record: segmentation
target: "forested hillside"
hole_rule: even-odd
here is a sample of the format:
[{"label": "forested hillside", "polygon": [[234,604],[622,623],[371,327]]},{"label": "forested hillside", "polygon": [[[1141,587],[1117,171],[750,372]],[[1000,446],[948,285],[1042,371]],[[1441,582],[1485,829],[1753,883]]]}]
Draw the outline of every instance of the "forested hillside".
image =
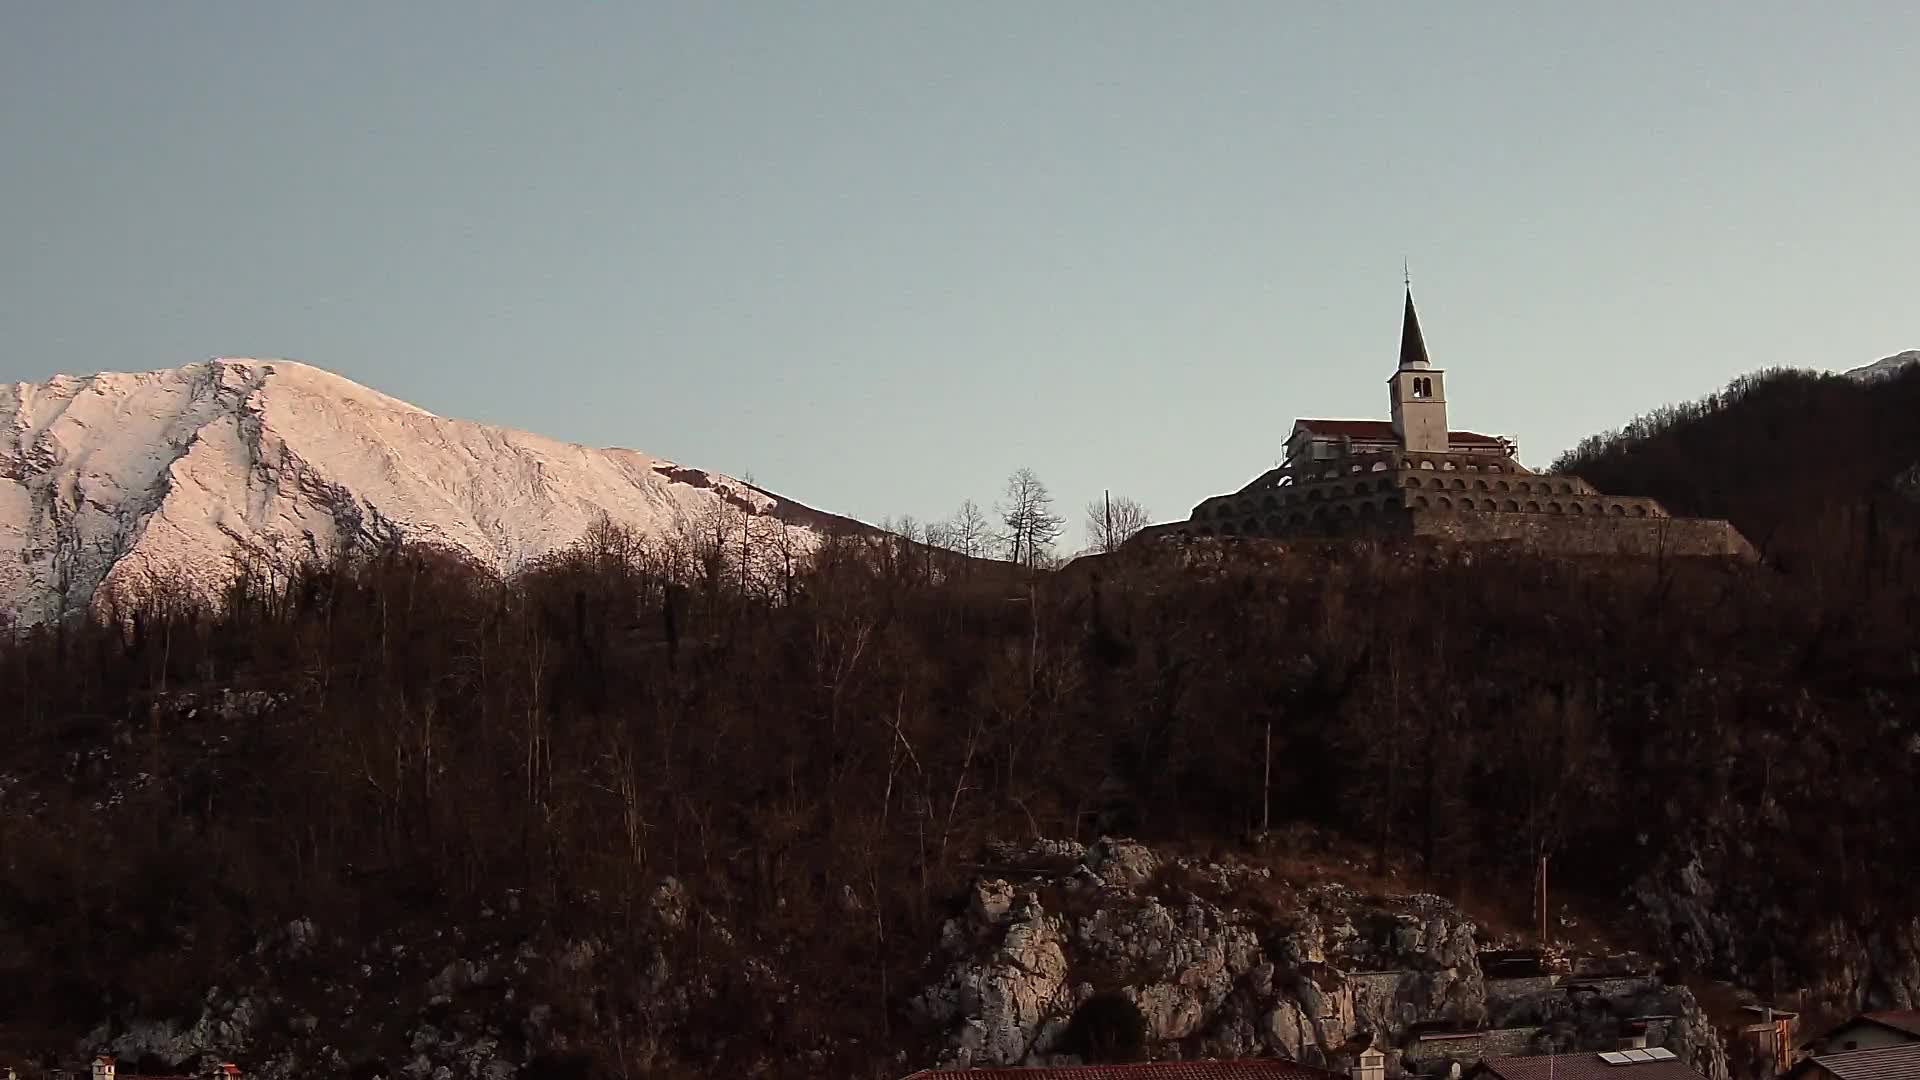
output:
[{"label": "forested hillside", "polygon": [[[1556,887],[1639,925],[1680,966],[1807,987],[1830,1008],[1851,1007],[1897,978],[1866,942],[1914,923],[1920,796],[1910,779],[1920,743],[1920,563],[1891,481],[1920,457],[1920,371],[1874,388],[1793,374],[1745,380],[1711,403],[1663,413],[1562,461],[1603,488],[1657,494],[1679,512],[1728,515],[1775,556],[1769,564],[1585,560],[1412,546],[1231,544],[1129,551],[1032,574],[870,536],[834,539],[791,575],[739,573],[742,544],[644,540],[609,526],[510,582],[404,547],[236,587],[218,616],[157,597],[115,621],[23,631],[0,650],[0,1008],[35,1046],[67,1046],[106,1019],[186,1014],[267,936],[301,920],[346,944],[479,924],[534,956],[530,985],[567,986],[563,943],[590,936],[635,971],[657,950],[662,889],[693,933],[663,958],[704,986],[665,1017],[646,979],[610,981],[515,1046],[529,1060],[563,1046],[609,1074],[626,1074],[637,1039],[660,1060],[709,1069],[809,1057],[864,1076],[929,1053],[904,1003],[930,978],[930,952],[989,839],[1127,834],[1200,851],[1243,845],[1262,821],[1317,825],[1444,894],[1473,896],[1522,922],[1537,857],[1552,855]],[[306,1004],[335,1041],[376,1062],[408,1054],[400,1030]],[[1689,863],[1716,887],[1712,924],[1695,919],[1674,872]]]},{"label": "forested hillside", "polygon": [[[1746,533],[1755,546],[1784,568],[1858,557],[1858,545],[1874,542],[1875,530],[1898,530],[1909,544],[1920,510],[1920,366],[1908,366],[1891,376],[1867,381],[1802,371],[1777,370],[1744,377],[1701,401],[1657,410],[1616,431],[1590,437],[1556,461],[1554,469],[1580,475],[1606,492],[1643,493],[1662,499],[1676,513],[1726,517]],[[1881,537],[1882,547],[1901,546]]]}]

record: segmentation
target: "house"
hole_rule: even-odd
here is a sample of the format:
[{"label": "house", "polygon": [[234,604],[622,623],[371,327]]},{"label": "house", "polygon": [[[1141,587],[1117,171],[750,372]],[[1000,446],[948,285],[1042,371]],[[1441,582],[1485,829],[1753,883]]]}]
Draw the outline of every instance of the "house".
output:
[{"label": "house", "polygon": [[905,1080],[1384,1080],[1384,1056],[1377,1048],[1361,1052],[1350,1076],[1284,1059],[1182,1060],[1133,1064],[1031,1067],[997,1067],[951,1071],[927,1070],[913,1074]]},{"label": "house", "polygon": [[1704,1080],[1703,1076],[1671,1051],[1660,1047],[1603,1052],[1582,1052],[1560,1055],[1515,1056],[1484,1059],[1465,1074],[1464,1080]]},{"label": "house", "polygon": [[1814,1056],[1803,1059],[1786,1074],[1786,1080],[1917,1080],[1920,1076],[1920,1040]]},{"label": "house", "polygon": [[1862,1013],[1802,1045],[1802,1050],[1806,1055],[1815,1056],[1881,1048],[1920,1042],[1920,1010],[1893,1010]]}]

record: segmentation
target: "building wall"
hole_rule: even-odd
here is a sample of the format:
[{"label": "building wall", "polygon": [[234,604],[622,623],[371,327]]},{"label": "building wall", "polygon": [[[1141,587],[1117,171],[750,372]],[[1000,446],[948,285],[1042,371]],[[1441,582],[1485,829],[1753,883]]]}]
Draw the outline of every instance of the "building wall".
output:
[{"label": "building wall", "polygon": [[1531,1026],[1514,1028],[1491,1029],[1459,1035],[1418,1035],[1404,1051],[1403,1060],[1418,1071],[1421,1064],[1443,1059],[1457,1061],[1465,1067],[1484,1059],[1506,1056],[1523,1056],[1534,1052],[1535,1037],[1542,1029]]},{"label": "building wall", "polygon": [[1269,472],[1241,491],[1204,500],[1185,523],[1155,528],[1155,538],[1315,538],[1370,535],[1419,536],[1465,543],[1509,542],[1545,551],[1598,555],[1660,555],[1758,557],[1746,540],[1724,520],[1673,518],[1658,501],[1644,497],[1604,495],[1577,477],[1534,474],[1504,455],[1468,452],[1438,454],[1370,451],[1329,461],[1303,461]]},{"label": "building wall", "polygon": [[1528,514],[1483,513],[1414,510],[1408,512],[1412,534],[1463,543],[1512,542],[1540,550],[1571,554],[1656,556],[1726,556],[1753,560],[1758,554],[1732,526],[1723,520],[1682,518],[1546,517]]}]

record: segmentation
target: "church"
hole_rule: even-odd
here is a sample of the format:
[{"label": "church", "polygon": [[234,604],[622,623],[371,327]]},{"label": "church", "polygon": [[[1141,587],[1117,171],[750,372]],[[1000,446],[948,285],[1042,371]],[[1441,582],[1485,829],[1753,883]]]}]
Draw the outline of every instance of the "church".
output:
[{"label": "church", "polygon": [[1726,521],[1675,517],[1653,498],[1602,493],[1578,477],[1535,473],[1521,464],[1513,439],[1450,428],[1447,413],[1446,372],[1430,359],[1409,287],[1406,296],[1398,363],[1388,380],[1389,419],[1297,419],[1283,442],[1281,463],[1234,492],[1204,499],[1186,521],[1155,525],[1141,535],[1146,539],[1299,538],[1402,534],[1463,542],[1508,542],[1539,549],[1585,554],[1712,555],[1753,558],[1752,547]]}]

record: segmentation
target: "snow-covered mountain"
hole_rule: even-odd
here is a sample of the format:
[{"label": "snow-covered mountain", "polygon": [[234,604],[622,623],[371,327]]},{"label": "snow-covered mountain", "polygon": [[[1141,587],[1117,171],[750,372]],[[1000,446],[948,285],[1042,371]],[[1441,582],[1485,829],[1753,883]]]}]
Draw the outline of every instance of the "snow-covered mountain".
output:
[{"label": "snow-covered mountain", "polygon": [[229,581],[242,551],[293,561],[353,543],[397,538],[441,544],[504,572],[580,538],[601,513],[650,535],[670,534],[721,512],[763,515],[787,524],[808,547],[820,529],[844,522],[742,482],[625,449],[597,449],[503,428],[441,417],[314,367],[283,360],[217,359],[162,371],[70,377],[0,388],[0,407],[11,422],[0,440],[0,611],[32,623],[157,579],[177,581],[205,594]]},{"label": "snow-covered mountain", "polygon": [[1869,365],[1847,371],[1846,377],[1864,381],[1891,376],[1909,366],[1920,364],[1920,350],[1909,350],[1885,358]]}]

